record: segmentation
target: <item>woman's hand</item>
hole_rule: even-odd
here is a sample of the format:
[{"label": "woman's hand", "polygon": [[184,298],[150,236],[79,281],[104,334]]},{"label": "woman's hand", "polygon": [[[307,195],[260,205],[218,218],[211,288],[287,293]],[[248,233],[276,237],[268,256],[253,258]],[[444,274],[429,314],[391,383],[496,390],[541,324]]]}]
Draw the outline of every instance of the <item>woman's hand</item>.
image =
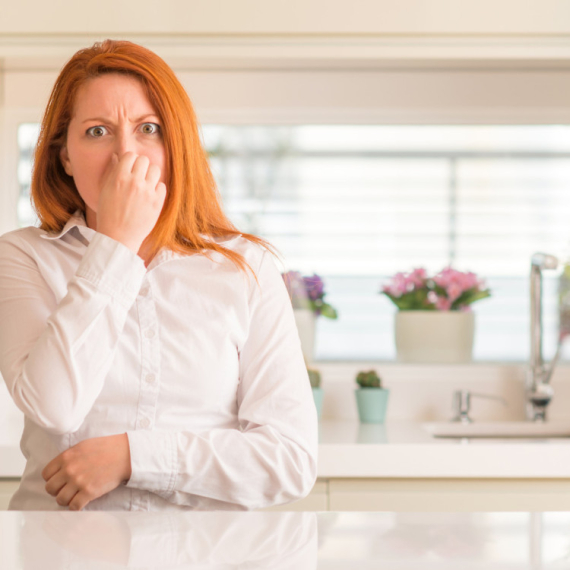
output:
[{"label": "woman's hand", "polygon": [[42,471],[42,477],[47,482],[45,488],[49,494],[55,496],[58,504],[62,506],[69,506],[70,510],[81,510],[91,501],[111,491],[131,477],[130,451],[127,433],[110,436],[87,439],[70,448],[53,459]]},{"label": "woman's hand", "polygon": [[127,152],[119,159],[117,154],[113,154],[99,197],[97,213],[97,231],[106,235],[122,243],[137,254],[143,242],[155,226],[165,201],[166,185],[160,181],[161,171],[157,165],[151,164],[149,158],[143,155],[137,155],[133,152]]}]

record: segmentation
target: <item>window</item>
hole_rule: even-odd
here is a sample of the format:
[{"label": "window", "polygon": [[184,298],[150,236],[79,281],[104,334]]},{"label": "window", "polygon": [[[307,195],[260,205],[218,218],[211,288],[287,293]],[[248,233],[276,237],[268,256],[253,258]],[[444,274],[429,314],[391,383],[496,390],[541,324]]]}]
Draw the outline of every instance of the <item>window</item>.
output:
[{"label": "window", "polygon": [[[283,253],[288,268],[321,275],[325,281],[328,302],[338,310],[339,320],[318,319],[316,357],[320,360],[389,360],[395,357],[392,324],[395,308],[378,290],[393,273],[421,266],[434,273],[450,263],[459,270],[470,270],[485,278],[493,296],[474,305],[477,316],[474,359],[481,361],[519,361],[529,359],[529,301],[528,278],[531,254],[539,250],[565,257],[570,231],[570,126],[413,126],[341,125],[253,126],[205,125],[202,133],[227,214],[239,229],[265,237]],[[21,190],[19,212],[21,225],[32,225],[36,219],[29,205],[29,176],[31,149],[37,136],[37,125],[21,125],[19,178]],[[547,358],[554,353],[557,323],[556,290],[558,273],[544,274],[544,351]]]}]

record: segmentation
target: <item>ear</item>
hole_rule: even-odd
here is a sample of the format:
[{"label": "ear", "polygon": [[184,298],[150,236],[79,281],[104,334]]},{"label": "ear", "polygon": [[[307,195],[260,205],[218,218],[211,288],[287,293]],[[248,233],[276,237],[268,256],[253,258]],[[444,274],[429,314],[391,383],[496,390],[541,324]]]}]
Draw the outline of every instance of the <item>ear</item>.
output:
[{"label": "ear", "polygon": [[68,175],[72,177],[73,176],[72,169],[67,150],[66,146],[64,144],[60,150],[59,157],[60,155],[60,159],[65,171]]}]

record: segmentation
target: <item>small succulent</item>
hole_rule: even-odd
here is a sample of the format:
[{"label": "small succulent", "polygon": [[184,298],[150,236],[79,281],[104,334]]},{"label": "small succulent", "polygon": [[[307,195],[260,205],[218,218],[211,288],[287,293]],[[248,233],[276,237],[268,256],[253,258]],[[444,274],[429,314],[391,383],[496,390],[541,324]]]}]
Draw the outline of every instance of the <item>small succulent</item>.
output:
[{"label": "small succulent", "polygon": [[381,378],[377,374],[375,370],[372,369],[368,371],[362,371],[358,373],[356,377],[356,381],[360,386],[362,388],[381,388]]},{"label": "small succulent", "polygon": [[311,369],[307,368],[308,373],[310,382],[312,388],[316,388],[320,387],[321,380],[321,376],[320,372],[316,369]]}]

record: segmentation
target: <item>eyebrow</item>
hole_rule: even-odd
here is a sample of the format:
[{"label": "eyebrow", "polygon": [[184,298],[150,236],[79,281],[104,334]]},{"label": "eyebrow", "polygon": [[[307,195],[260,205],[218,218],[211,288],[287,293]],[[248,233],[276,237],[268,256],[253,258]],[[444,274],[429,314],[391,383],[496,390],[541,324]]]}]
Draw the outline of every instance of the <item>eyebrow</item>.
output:
[{"label": "eyebrow", "polygon": [[[110,122],[108,119],[100,117],[93,117],[95,118],[90,118],[83,121],[82,123],[94,121],[106,123],[104,122]],[[157,115],[153,113],[149,114],[146,114],[134,120],[135,123],[143,120],[150,117],[154,117],[158,119]]]}]

